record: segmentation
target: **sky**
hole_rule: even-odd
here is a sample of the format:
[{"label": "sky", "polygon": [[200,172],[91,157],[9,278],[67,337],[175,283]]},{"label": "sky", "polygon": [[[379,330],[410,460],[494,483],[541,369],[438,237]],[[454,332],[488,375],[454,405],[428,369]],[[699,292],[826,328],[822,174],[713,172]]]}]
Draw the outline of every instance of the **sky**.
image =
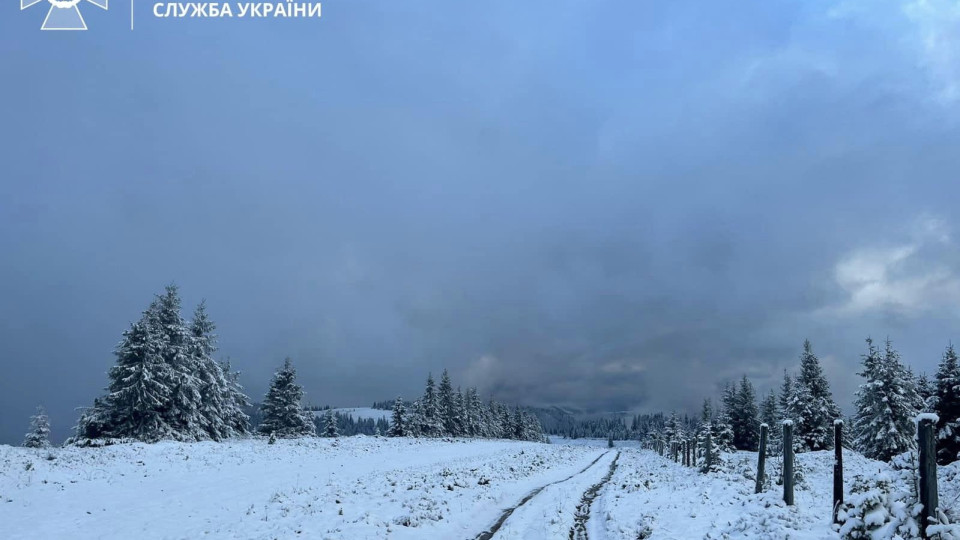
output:
[{"label": "sky", "polygon": [[518,1],[329,0],[320,19],[155,19],[151,3],[139,0],[131,32],[129,4],[115,0],[107,11],[82,3],[87,32],[41,32],[46,2],[22,11],[12,0],[0,8],[0,399],[0,443],[18,444],[38,403],[48,407],[56,438],[66,437],[81,408],[102,393],[120,334],[168,283],[179,285],[188,313],[203,298],[218,327],[220,358],[230,358],[252,398],[262,397],[273,371],[290,356],[311,403],[351,406],[420,393],[427,373],[449,369],[454,382],[506,401],[596,411],[693,411],[725,381],[747,375],[765,392],[795,368],[804,338],[812,340],[840,404],[849,412],[865,337],[888,338],[916,371],[932,373],[946,344],[960,338],[960,181],[960,3],[954,0]]}]

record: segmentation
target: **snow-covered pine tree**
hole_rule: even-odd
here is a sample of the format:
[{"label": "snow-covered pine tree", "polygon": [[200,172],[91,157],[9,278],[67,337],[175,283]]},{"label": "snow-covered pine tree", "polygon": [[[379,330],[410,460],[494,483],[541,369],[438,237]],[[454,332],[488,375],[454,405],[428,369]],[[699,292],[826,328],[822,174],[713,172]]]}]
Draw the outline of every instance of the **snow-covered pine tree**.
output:
[{"label": "snow-covered pine tree", "polygon": [[757,450],[759,425],[756,395],[753,385],[744,374],[733,400],[733,406],[731,410],[731,421],[734,437],[734,447],[739,450],[747,450],[752,451]]},{"label": "snow-covered pine tree", "polygon": [[734,433],[731,421],[730,413],[727,407],[723,405],[714,416],[712,424],[713,435],[712,439],[718,452],[728,452],[734,450]]},{"label": "snow-covered pine tree", "polygon": [[[78,435],[84,438],[131,438],[147,442],[153,442],[164,439],[183,440],[178,427],[169,411],[177,378],[175,371],[165,360],[162,355],[165,339],[159,328],[157,304],[155,301],[138,322],[132,324],[115,350],[117,362],[108,372],[109,381],[108,395],[94,406],[93,414],[81,418]],[[97,421],[89,421],[94,416]]]},{"label": "snow-covered pine tree", "polygon": [[428,374],[423,397],[422,396],[421,403],[423,409],[422,413],[422,422],[419,430],[421,436],[428,437],[439,437],[443,436],[445,431],[443,415],[440,402],[432,374]]},{"label": "snow-covered pine tree", "polygon": [[171,391],[170,400],[164,403],[162,410],[166,422],[173,427],[173,437],[179,440],[203,440],[209,438],[201,411],[202,406],[201,381],[198,376],[201,370],[190,350],[191,338],[189,329],[181,313],[181,301],[177,285],[171,284],[166,287],[164,294],[158,295],[152,307],[155,313],[156,330],[160,337],[160,356],[171,372],[171,377],[169,383]]},{"label": "snow-covered pine tree", "polygon": [[406,432],[404,426],[406,412],[402,398],[398,396],[394,403],[391,415],[391,424],[387,435],[390,437],[402,437],[406,435]]},{"label": "snow-covered pine tree", "polygon": [[509,438],[519,440],[524,440],[525,436],[525,431],[524,420],[519,406],[515,406],[511,426],[511,432]]},{"label": "snow-covered pine tree", "polygon": [[336,416],[332,408],[328,408],[325,415],[325,421],[323,431],[323,436],[329,438],[334,438],[339,437],[339,433]]},{"label": "snow-covered pine tree", "polygon": [[443,435],[456,437],[460,435],[461,428],[457,412],[456,397],[448,371],[445,369],[442,374],[440,383],[437,392],[439,409]]},{"label": "snow-covered pine tree", "polygon": [[404,420],[404,426],[405,436],[412,437],[419,437],[424,436],[422,430],[426,421],[423,406],[421,400],[415,400],[407,411]]},{"label": "snow-covered pine tree", "polygon": [[950,463],[957,460],[960,453],[960,362],[951,342],[946,349],[939,364],[936,376],[936,389],[935,396],[930,400],[935,412],[939,417],[937,429],[938,462],[942,464]]},{"label": "snow-covered pine tree", "polygon": [[454,424],[456,428],[456,437],[468,436],[465,397],[459,386],[454,395]]},{"label": "snow-covered pine tree", "polygon": [[781,419],[793,419],[795,415],[791,408],[793,396],[793,379],[785,369],[783,379],[778,397],[778,411]]},{"label": "snow-covered pine tree", "polygon": [[279,437],[298,437],[315,434],[315,429],[312,413],[303,409],[302,403],[303,393],[302,387],[296,383],[296,372],[291,360],[287,357],[282,368],[278,370],[274,376],[261,408],[262,421],[257,431],[265,435],[274,434]]},{"label": "snow-covered pine tree", "polygon": [[223,420],[231,431],[233,436],[247,435],[250,431],[250,419],[244,410],[251,405],[249,398],[244,392],[239,380],[240,373],[232,370],[229,360],[221,363],[221,370],[224,375],[226,384],[223,401],[224,408],[223,413]]},{"label": "snow-covered pine tree", "polygon": [[776,395],[772,389],[762,401],[760,405],[760,422],[768,425],[768,455],[775,455],[779,453],[780,440],[782,437],[782,431],[778,429],[781,419],[779,415]]},{"label": "snow-covered pine tree", "polygon": [[50,425],[48,416],[45,410],[42,406],[38,406],[36,410],[36,414],[31,417],[30,422],[30,430],[25,436],[23,443],[23,447],[34,448],[45,448],[50,446],[50,442],[49,438],[50,432]]},{"label": "snow-covered pine tree", "polygon": [[663,435],[664,441],[668,444],[675,442],[682,442],[685,438],[685,436],[683,424],[674,410],[664,426]]},{"label": "snow-covered pine tree", "polygon": [[464,435],[470,437],[476,437],[480,435],[479,409],[481,405],[477,396],[475,388],[467,388],[463,398],[463,415]]},{"label": "snow-covered pine tree", "polygon": [[863,366],[860,374],[865,380],[857,392],[854,426],[857,447],[867,458],[889,461],[892,457],[915,448],[915,428],[913,420],[918,412],[917,404],[919,400],[912,381],[907,381],[908,373],[888,338],[883,355],[873,344],[872,340],[867,338],[868,351],[863,357]]},{"label": "snow-covered pine tree", "polygon": [[795,437],[803,450],[814,450],[829,449],[833,447],[833,421],[841,417],[840,409],[834,401],[818,358],[813,352],[809,340],[805,340],[801,357],[801,370],[795,381],[791,398],[791,406],[795,428]]},{"label": "snow-covered pine tree", "polygon": [[205,301],[201,301],[196,308],[189,329],[188,353],[190,357],[190,362],[196,370],[195,374],[199,382],[200,405],[199,411],[203,427],[208,437],[214,440],[220,440],[238,435],[230,424],[227,418],[230,407],[228,402],[231,398],[229,384],[222,367],[212,356],[217,350],[215,330],[216,326],[207,314]]}]

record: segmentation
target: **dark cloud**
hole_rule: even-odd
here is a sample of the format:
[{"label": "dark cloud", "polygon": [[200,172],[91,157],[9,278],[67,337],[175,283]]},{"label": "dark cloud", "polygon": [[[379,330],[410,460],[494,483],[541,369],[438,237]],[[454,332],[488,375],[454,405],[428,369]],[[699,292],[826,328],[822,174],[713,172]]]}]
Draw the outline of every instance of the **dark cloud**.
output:
[{"label": "dark cloud", "polygon": [[501,399],[595,410],[692,409],[724,380],[750,375],[765,389],[795,363],[803,338],[811,338],[845,404],[858,383],[852,375],[865,335],[892,336],[916,369],[930,371],[956,327],[960,256],[952,237],[957,161],[956,94],[949,54],[931,44],[952,44],[950,30],[922,5],[758,1],[724,5],[699,2],[632,2],[328,3],[318,26],[288,21],[250,25],[179,21],[182,32],[149,17],[134,33],[101,26],[83,42],[62,43],[20,22],[1,22],[0,43],[15,50],[0,97],[5,105],[0,146],[0,442],[16,442],[35,403],[45,403],[61,436],[102,388],[120,332],[170,279],[180,283],[189,307],[205,297],[220,330],[222,353],[244,372],[243,381],[257,398],[285,355],[295,358],[311,401],[351,406],[419,392],[426,372],[450,368],[457,383],[473,384]]}]

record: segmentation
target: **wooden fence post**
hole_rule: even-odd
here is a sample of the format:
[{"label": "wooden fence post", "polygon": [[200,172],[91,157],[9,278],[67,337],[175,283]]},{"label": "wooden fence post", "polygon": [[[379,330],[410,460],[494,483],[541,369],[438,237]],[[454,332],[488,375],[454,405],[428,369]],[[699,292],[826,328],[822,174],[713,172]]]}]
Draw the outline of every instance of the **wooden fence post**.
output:
[{"label": "wooden fence post", "polygon": [[760,425],[760,441],[758,455],[757,477],[756,478],[755,493],[761,493],[763,486],[763,481],[765,474],[765,459],[767,448],[768,430],[768,426],[765,422]]},{"label": "wooden fence post", "polygon": [[842,436],[843,420],[839,419],[834,421],[834,434],[835,456],[833,481],[833,522],[838,524],[838,512],[843,502],[843,475],[842,452]]},{"label": "wooden fence post", "polygon": [[784,446],[783,455],[783,500],[789,506],[794,505],[794,460],[793,437],[793,421],[788,419],[783,421],[783,442]]},{"label": "wooden fence post", "polygon": [[919,501],[922,505],[920,530],[922,538],[928,538],[927,529],[931,519],[936,521],[938,508],[937,466],[936,461],[935,426],[938,421],[937,415],[930,413],[924,413],[917,416],[919,455]]}]

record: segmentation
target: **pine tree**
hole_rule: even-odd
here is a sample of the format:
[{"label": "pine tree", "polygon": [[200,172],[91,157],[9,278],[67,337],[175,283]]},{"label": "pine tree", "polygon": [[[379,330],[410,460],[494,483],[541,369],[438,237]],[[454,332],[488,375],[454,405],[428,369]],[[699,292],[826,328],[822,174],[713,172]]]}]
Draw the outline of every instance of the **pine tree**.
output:
[{"label": "pine tree", "polygon": [[169,383],[171,393],[169,401],[163,403],[162,410],[165,420],[173,429],[172,435],[179,440],[201,440],[209,438],[201,411],[202,405],[201,382],[198,376],[202,369],[190,352],[191,339],[188,327],[181,314],[181,302],[177,286],[172,284],[167,286],[164,294],[158,296],[154,304],[156,329],[161,339],[160,355],[170,372]]},{"label": "pine tree", "polygon": [[772,455],[779,452],[780,439],[782,438],[780,427],[781,420],[778,409],[777,397],[772,389],[762,401],[760,405],[760,421],[768,426],[768,453]]},{"label": "pine tree", "polygon": [[406,412],[402,398],[398,396],[395,401],[392,409],[391,424],[388,433],[388,437],[402,437],[406,435],[404,425]]},{"label": "pine tree", "polygon": [[203,427],[208,437],[214,440],[220,440],[237,435],[227,418],[231,396],[228,381],[222,367],[212,356],[217,351],[215,331],[216,326],[207,314],[204,300],[196,307],[193,319],[189,326],[188,352],[191,364],[195,367],[200,390],[200,415]]},{"label": "pine tree", "polygon": [[915,428],[913,420],[918,412],[917,406],[919,399],[912,380],[908,380],[908,372],[888,338],[883,355],[867,338],[868,351],[863,357],[863,367],[860,375],[866,380],[857,392],[856,405],[857,410],[854,425],[857,447],[866,457],[888,461],[894,456],[915,448]]},{"label": "pine tree", "polygon": [[29,448],[45,448],[50,446],[50,442],[49,438],[50,432],[50,428],[49,419],[44,408],[38,405],[36,414],[31,417],[30,426],[30,431],[26,434],[23,442],[23,446]]},{"label": "pine tree", "polygon": [[739,450],[757,450],[759,424],[755,390],[751,383],[744,374],[739,388],[731,400],[732,404],[730,415],[734,438],[734,447]]},{"label": "pine tree", "polygon": [[426,437],[439,437],[444,435],[444,429],[442,412],[440,403],[432,374],[428,374],[424,394],[420,404],[422,408],[421,422],[419,428],[420,435]]},{"label": "pine tree", "polygon": [[246,435],[250,433],[250,419],[244,410],[251,405],[250,401],[239,382],[240,373],[232,371],[229,361],[221,363],[221,370],[224,375],[226,384],[223,401],[224,408],[223,413],[223,420],[230,430],[233,436]]},{"label": "pine tree", "polygon": [[406,411],[404,422],[405,437],[423,437],[422,428],[425,421],[422,402],[419,399],[414,401]]},{"label": "pine tree", "polygon": [[795,425],[795,437],[802,449],[809,450],[831,449],[833,445],[833,421],[841,417],[839,408],[833,400],[828,383],[824,375],[818,359],[813,352],[809,340],[805,340],[801,357],[801,371],[794,384],[790,401],[792,414]]},{"label": "pine tree", "polygon": [[168,412],[172,401],[176,377],[173,368],[163,359],[164,336],[160,333],[156,302],[143,315],[141,319],[124,332],[123,339],[115,350],[117,362],[109,371],[108,396],[95,404],[93,414],[82,416],[78,431],[81,437],[92,438],[131,438],[147,442],[152,442],[164,439],[182,439],[179,429]]},{"label": "pine tree", "polygon": [[736,407],[736,394],[735,387],[729,382],[725,384],[722,399],[722,406],[716,414],[712,425],[713,433],[713,440],[718,452],[727,452],[734,449],[734,440],[735,436],[732,424],[732,409]]},{"label": "pine tree", "polygon": [[291,360],[287,357],[283,366],[274,376],[261,408],[262,420],[258,429],[260,433],[265,435],[274,434],[279,437],[297,437],[315,434],[315,429],[311,413],[302,408],[303,389],[296,382],[296,373]]},{"label": "pine tree", "polygon": [[438,400],[440,416],[442,427],[442,434],[455,437],[460,435],[461,429],[459,421],[455,396],[450,378],[447,370],[444,370],[441,377],[441,381],[438,390]]},{"label": "pine tree", "polygon": [[783,380],[778,398],[778,403],[779,415],[781,419],[793,419],[795,415],[791,409],[791,405],[793,397],[793,379],[785,369]]},{"label": "pine tree", "polygon": [[335,438],[339,436],[339,432],[337,423],[337,419],[332,408],[326,410],[325,423],[323,431],[323,436],[329,438]]},{"label": "pine tree", "polygon": [[936,392],[930,402],[939,418],[937,428],[938,463],[947,464],[957,460],[960,453],[960,362],[951,343],[945,351],[939,364],[936,376]]}]

